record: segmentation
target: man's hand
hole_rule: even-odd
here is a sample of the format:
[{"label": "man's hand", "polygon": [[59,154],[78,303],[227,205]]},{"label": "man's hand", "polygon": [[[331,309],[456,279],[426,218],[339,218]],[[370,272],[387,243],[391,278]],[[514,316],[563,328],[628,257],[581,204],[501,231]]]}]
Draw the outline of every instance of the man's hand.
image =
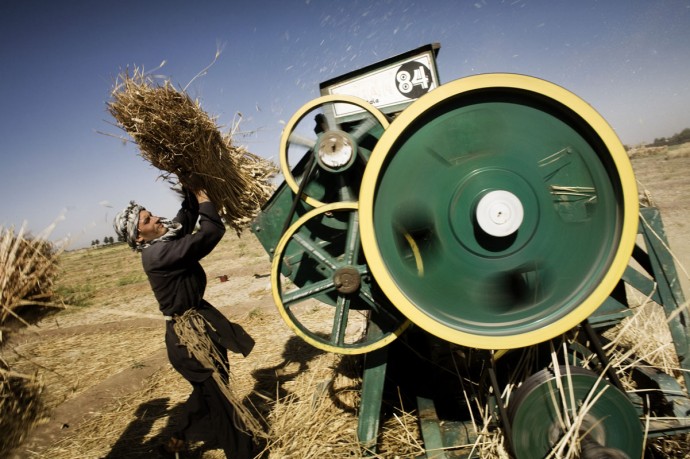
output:
[{"label": "man's hand", "polygon": [[202,179],[197,174],[193,173],[183,173],[178,173],[178,178],[180,182],[184,187],[193,192],[197,192],[195,191],[204,188]]},{"label": "man's hand", "polygon": [[201,189],[197,189],[199,190],[194,190],[193,192],[197,199],[198,203],[206,202],[210,202],[210,200],[205,190]]}]

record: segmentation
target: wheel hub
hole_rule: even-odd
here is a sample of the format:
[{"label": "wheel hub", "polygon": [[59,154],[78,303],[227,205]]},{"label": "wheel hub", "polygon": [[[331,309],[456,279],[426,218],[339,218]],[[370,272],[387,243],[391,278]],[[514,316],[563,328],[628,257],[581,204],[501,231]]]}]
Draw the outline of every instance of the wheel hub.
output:
[{"label": "wheel hub", "polygon": [[522,223],[524,215],[523,207],[519,198],[509,191],[503,190],[496,190],[488,193],[479,200],[476,211],[476,218],[479,225],[483,231],[492,236],[497,237],[503,237],[511,235],[516,232]]},{"label": "wheel hub", "polygon": [[455,239],[467,250],[485,259],[508,256],[522,249],[533,237],[537,229],[541,212],[534,188],[520,173],[492,167],[486,167],[480,163],[469,172],[460,180],[449,207],[449,218]]},{"label": "wheel hub", "polygon": [[345,166],[349,165],[353,159],[356,148],[352,139],[344,132],[336,130],[332,130],[323,134],[319,142],[318,149],[318,157],[321,164],[328,169],[338,170]]},{"label": "wheel hub", "polygon": [[346,294],[350,294],[355,292],[359,289],[361,282],[361,277],[357,269],[351,266],[348,266],[337,269],[333,277],[336,289],[339,293]]}]

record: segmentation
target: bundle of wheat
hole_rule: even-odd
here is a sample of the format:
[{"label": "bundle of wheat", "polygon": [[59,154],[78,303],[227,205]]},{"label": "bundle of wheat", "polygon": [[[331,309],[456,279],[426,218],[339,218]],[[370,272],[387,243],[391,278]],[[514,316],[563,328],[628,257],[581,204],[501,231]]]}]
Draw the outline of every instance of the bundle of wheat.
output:
[{"label": "bundle of wheat", "polygon": [[171,181],[173,175],[189,187],[203,187],[225,221],[239,233],[246,227],[274,191],[270,180],[278,170],[276,165],[249,152],[242,147],[233,145],[230,134],[222,134],[214,119],[202,110],[198,101],[192,100],[186,92],[175,89],[168,79],[159,85],[141,70],[135,68],[132,74],[125,72],[119,76],[111,95],[112,99],[108,104],[108,110],[121,126],[138,145],[143,158],[162,171],[162,177]]},{"label": "bundle of wheat", "polygon": [[13,228],[7,229],[0,227],[0,324],[4,323],[9,317],[13,317],[22,322],[25,322],[15,311],[20,307],[29,305],[60,306],[52,302],[53,294],[52,290],[53,282],[58,270],[57,261],[61,251],[52,243],[43,238],[37,238],[25,237],[25,230],[23,226],[16,235]]}]

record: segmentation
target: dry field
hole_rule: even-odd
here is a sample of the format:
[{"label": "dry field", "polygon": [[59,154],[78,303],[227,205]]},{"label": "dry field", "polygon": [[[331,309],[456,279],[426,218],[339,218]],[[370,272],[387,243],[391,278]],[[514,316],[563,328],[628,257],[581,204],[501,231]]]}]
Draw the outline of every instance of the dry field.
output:
[{"label": "dry field", "polygon": [[[61,293],[72,299],[73,306],[47,316],[31,326],[5,336],[0,355],[18,373],[34,375],[44,384],[43,401],[44,419],[8,457],[16,459],[41,458],[151,458],[161,436],[173,431],[172,419],[189,392],[189,386],[168,364],[163,342],[163,321],[141,268],[139,256],[122,245],[63,253],[59,283]],[[358,377],[357,359],[326,354],[307,345],[287,328],[276,312],[270,295],[269,260],[259,243],[248,231],[239,238],[229,230],[219,247],[203,261],[209,280],[206,298],[234,321],[240,322],[258,340],[255,350],[247,359],[231,356],[235,390],[252,402],[265,417],[284,433],[273,445],[271,457],[295,458],[356,457],[355,438]],[[688,277],[682,269],[690,267],[690,201],[690,147],[646,154],[636,151],[632,161],[641,190],[646,190],[661,211],[670,244],[680,266],[679,273],[688,294]],[[418,435],[413,421],[404,411],[394,418],[398,429],[385,427],[391,443],[410,447],[384,447],[382,457],[413,457],[421,451],[413,444]],[[222,452],[207,445],[195,444],[189,457],[208,458],[223,457]],[[228,282],[220,282],[220,275],[228,275]],[[404,443],[394,436],[407,435]],[[311,410],[296,409],[305,403]]]}]

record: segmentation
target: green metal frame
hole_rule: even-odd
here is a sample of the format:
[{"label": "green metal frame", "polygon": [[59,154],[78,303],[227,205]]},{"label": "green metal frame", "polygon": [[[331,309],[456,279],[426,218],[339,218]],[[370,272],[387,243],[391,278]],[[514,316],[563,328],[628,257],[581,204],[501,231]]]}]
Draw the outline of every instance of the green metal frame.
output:
[{"label": "green metal frame", "polygon": [[[632,256],[644,273],[629,265],[622,278],[623,282],[650,298],[664,309],[681,369],[683,371],[686,388],[690,388],[690,316],[664,228],[659,209],[654,207],[640,208],[639,234],[645,245],[636,244]],[[616,291],[589,319],[594,328],[604,328],[618,322],[632,313],[624,299],[616,297]]]},{"label": "green metal frame", "polygon": [[642,208],[641,213],[640,231],[644,237],[647,248],[648,261],[651,266],[656,283],[659,300],[659,304],[664,308],[680,365],[683,371],[686,388],[690,388],[690,317],[672,256],[662,222],[661,215],[657,208]]}]

